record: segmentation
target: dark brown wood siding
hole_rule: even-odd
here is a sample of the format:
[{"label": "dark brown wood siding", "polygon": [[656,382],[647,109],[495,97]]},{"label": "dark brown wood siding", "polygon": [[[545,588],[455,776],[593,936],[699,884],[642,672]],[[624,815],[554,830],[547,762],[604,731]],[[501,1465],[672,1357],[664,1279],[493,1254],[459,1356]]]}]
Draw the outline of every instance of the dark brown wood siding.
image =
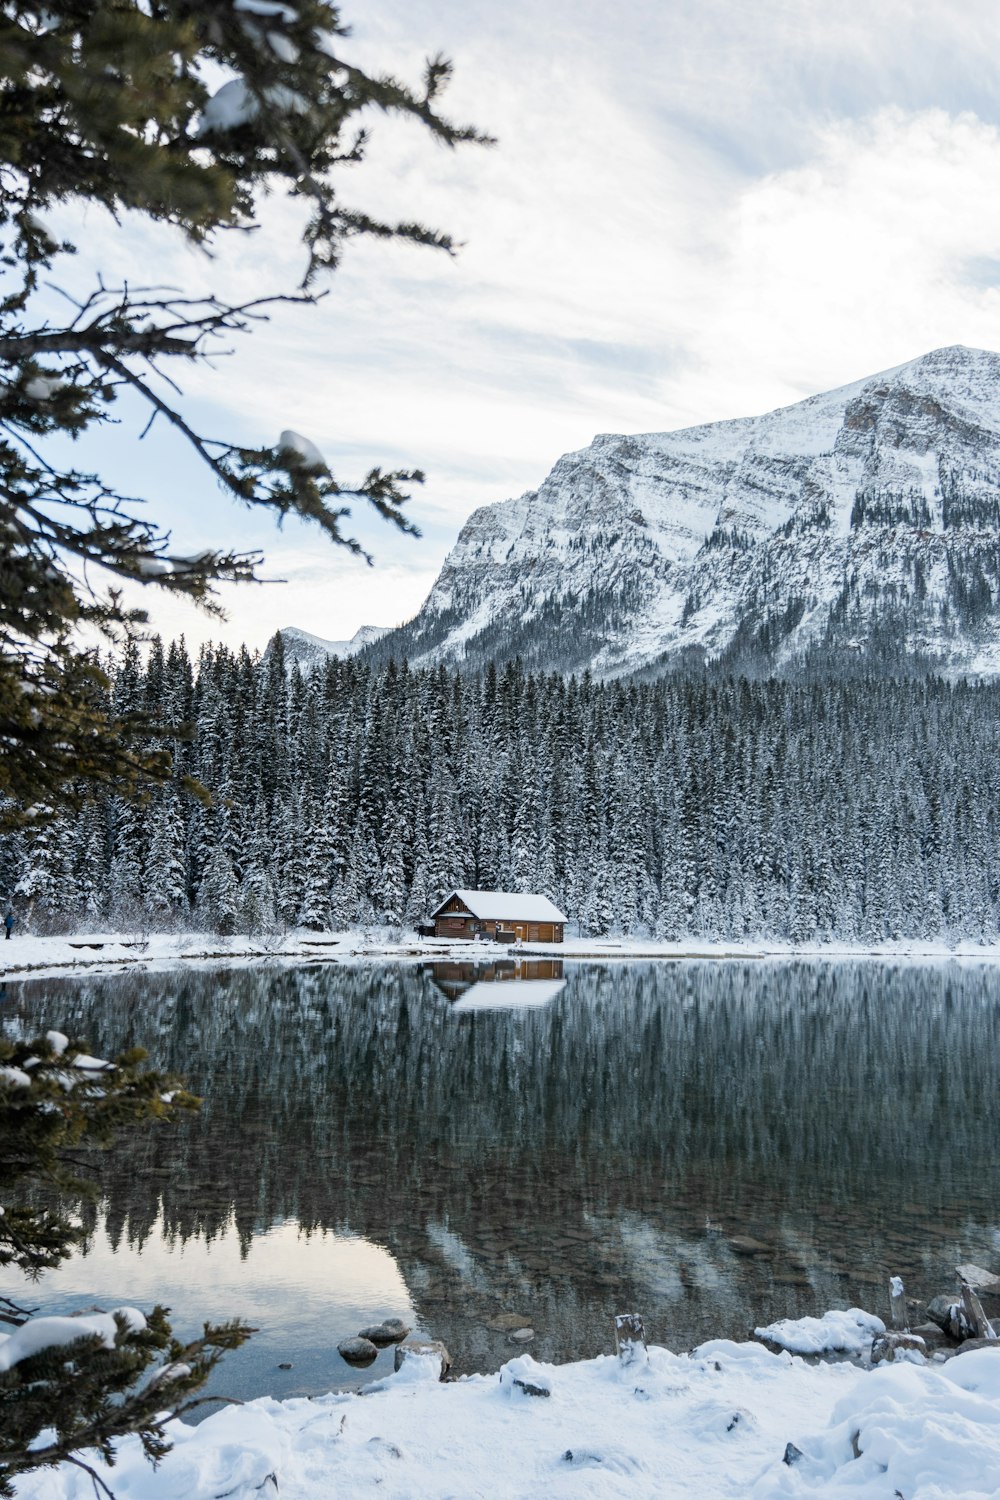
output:
[{"label": "dark brown wood siding", "polygon": [[458,914],[440,915],[435,920],[436,937],[446,937],[474,938],[480,929],[480,924],[472,916],[462,914],[459,910]]}]

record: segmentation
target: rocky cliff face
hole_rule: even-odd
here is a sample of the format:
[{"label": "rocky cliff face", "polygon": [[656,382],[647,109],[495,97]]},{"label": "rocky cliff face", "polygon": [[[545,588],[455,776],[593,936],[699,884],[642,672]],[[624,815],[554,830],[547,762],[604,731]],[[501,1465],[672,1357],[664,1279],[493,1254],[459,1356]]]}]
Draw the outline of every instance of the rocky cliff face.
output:
[{"label": "rocky cliff face", "polygon": [[936,657],[948,671],[1000,672],[1000,355],[953,346],[866,380],[762,416],[716,423],[667,434],[597,437],[588,449],[562,457],[537,492],[482,508],[470,516],[418,616],[375,647],[379,655],[408,655],[411,661],[479,664],[520,654],[530,665],[611,675],[696,657],[771,670],[815,648],[861,653],[882,644]]}]

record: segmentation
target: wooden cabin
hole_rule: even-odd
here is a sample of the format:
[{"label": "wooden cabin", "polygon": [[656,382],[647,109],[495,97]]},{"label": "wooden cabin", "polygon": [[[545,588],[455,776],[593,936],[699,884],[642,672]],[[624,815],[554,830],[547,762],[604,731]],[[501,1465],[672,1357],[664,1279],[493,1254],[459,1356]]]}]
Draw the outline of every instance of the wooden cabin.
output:
[{"label": "wooden cabin", "polygon": [[436,937],[467,939],[483,938],[500,941],[563,942],[566,918],[547,897],[535,894],[484,891],[454,890],[431,915]]}]

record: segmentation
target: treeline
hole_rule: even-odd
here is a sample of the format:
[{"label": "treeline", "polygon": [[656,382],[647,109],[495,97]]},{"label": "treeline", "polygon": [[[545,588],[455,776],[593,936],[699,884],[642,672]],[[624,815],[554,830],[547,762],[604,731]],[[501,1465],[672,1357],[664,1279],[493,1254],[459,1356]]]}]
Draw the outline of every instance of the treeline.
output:
[{"label": "treeline", "polygon": [[[654,682],[612,683],[525,672],[518,663],[472,675],[332,659],[309,673],[287,668],[278,638],[263,658],[208,646],[193,663],[181,643],[155,644],[145,662],[131,649],[113,669],[112,700],[117,711],[143,709],[173,728],[174,782],[140,806],[104,793],[78,813],[2,843],[1,891],[35,930],[196,925],[226,931],[412,924],[451,887],[518,889],[548,893],[584,932],[877,941],[897,937],[993,939],[1000,919],[1000,686],[925,678],[812,683],[669,676]],[[180,789],[188,774],[213,792],[207,807]]]}]

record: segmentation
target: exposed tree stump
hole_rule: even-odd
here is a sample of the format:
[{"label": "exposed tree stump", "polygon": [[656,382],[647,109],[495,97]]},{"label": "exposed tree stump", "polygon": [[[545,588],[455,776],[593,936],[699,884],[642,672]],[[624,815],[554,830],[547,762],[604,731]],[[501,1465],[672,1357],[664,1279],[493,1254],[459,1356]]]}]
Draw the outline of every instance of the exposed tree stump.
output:
[{"label": "exposed tree stump", "polygon": [[904,1285],[900,1277],[894,1276],[890,1278],[889,1286],[891,1318],[893,1329],[898,1332],[905,1332],[908,1328],[908,1323]]},{"label": "exposed tree stump", "polygon": [[966,1280],[960,1277],[962,1307],[972,1332],[972,1336],[977,1339],[996,1340],[997,1335],[986,1315],[979,1299]]}]

